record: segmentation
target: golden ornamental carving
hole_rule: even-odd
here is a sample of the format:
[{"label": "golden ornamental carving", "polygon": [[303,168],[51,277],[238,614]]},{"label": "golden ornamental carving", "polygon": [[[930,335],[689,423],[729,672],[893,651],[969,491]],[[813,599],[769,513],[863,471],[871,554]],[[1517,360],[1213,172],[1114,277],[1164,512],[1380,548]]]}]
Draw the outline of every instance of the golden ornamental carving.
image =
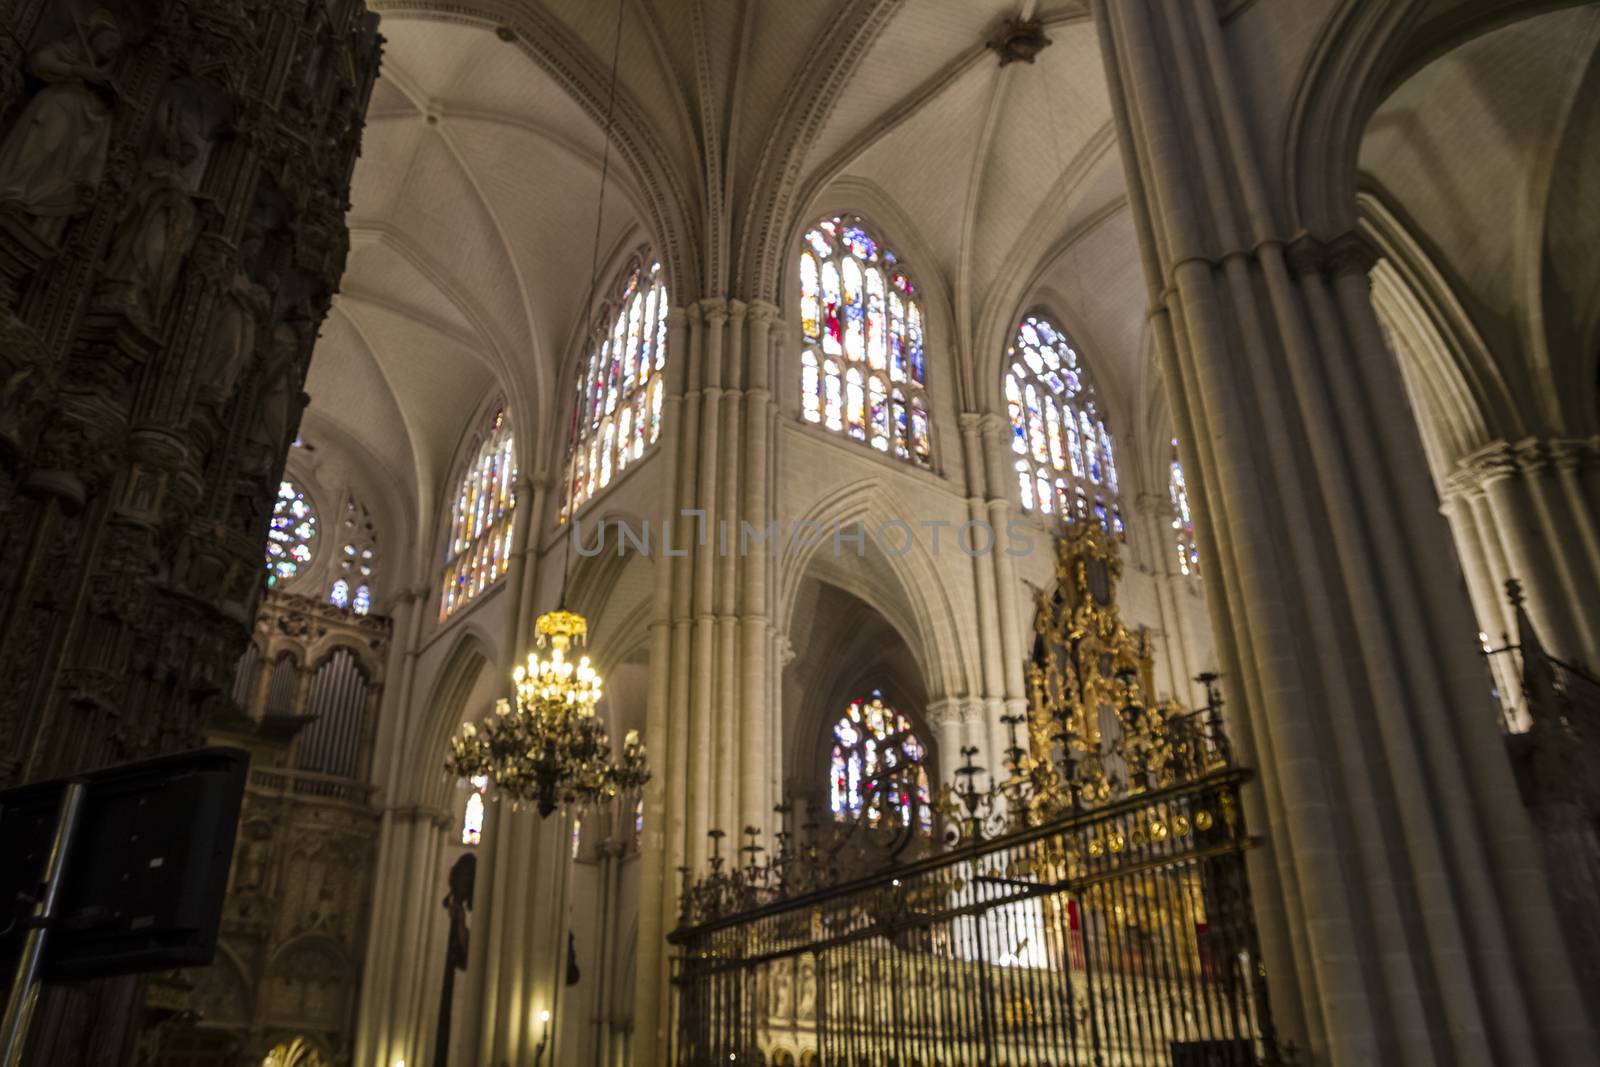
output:
[{"label": "golden ornamental carving", "polygon": [[1190,779],[1226,763],[1228,756],[1214,713],[1188,713],[1173,701],[1153,701],[1153,654],[1148,632],[1130,630],[1121,619],[1115,596],[1122,569],[1115,538],[1096,522],[1072,523],[1057,543],[1055,590],[1036,589],[1035,648],[1027,670],[1029,705],[1027,714],[1028,746],[1013,773],[1028,780],[1029,816],[1035,822],[1069,810],[1095,807],[1123,796],[1164,788]]}]

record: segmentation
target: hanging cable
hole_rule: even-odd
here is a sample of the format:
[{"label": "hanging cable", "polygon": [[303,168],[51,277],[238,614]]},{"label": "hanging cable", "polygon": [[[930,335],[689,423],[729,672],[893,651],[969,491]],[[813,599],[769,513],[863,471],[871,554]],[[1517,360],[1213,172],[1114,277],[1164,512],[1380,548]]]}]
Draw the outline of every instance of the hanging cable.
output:
[{"label": "hanging cable", "polygon": [[[619,66],[622,26],[627,0],[618,0],[610,74],[604,124],[604,142],[598,191],[588,287],[581,307],[585,325],[584,344],[588,344],[592,330],[592,302],[598,286],[599,252],[603,232],[604,204],[608,181],[614,108]],[[575,401],[569,427],[568,444],[569,449],[568,476],[564,494],[565,514],[561,516],[561,523],[567,526],[562,568],[562,581],[558,604],[560,610],[566,610],[571,565],[572,543],[575,533],[575,525],[567,521],[576,517],[576,495],[577,439],[582,411]]]}]

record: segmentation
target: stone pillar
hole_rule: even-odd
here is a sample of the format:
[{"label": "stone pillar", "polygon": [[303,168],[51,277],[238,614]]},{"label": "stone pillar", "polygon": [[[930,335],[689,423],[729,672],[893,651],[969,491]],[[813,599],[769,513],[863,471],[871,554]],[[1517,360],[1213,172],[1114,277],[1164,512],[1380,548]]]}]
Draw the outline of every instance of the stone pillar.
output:
[{"label": "stone pillar", "polygon": [[[0,552],[0,572],[7,576],[0,632],[0,786],[191,747],[201,741],[209,715],[221,710],[263,586],[262,549],[275,490],[304,405],[303,386],[316,334],[344,268],[349,180],[380,55],[376,21],[358,0],[252,7],[155,1],[137,10],[89,6],[70,19],[56,0],[16,0],[6,10],[8,58],[49,78],[7,79],[0,131],[0,182],[9,190],[0,221]],[[124,1063],[141,1021],[135,979],[46,994],[28,1063]]]},{"label": "stone pillar", "polygon": [[1528,818],[1515,790],[1475,651],[1469,606],[1435,506],[1413,414],[1371,306],[1363,249],[1352,240],[1292,240],[1240,103],[1242,53],[1229,53],[1218,9],[1161,0],[1096,0],[1095,9],[1151,301],[1151,320],[1191,490],[1200,501],[1198,530],[1220,663],[1244,757],[1260,769],[1260,785],[1246,794],[1270,840],[1250,866],[1274,1008],[1281,1030],[1333,1064],[1593,1063],[1596,1034],[1579,999]]},{"label": "stone pillar", "polygon": [[1018,599],[1020,586],[1011,554],[1005,549],[1009,541],[1007,530],[1011,517],[1009,462],[1010,426],[1005,416],[990,412],[981,418],[980,433],[986,478],[986,520],[995,533],[995,549],[988,556],[994,571],[994,612],[998,619],[1002,690],[986,699],[988,736],[978,743],[984,750],[980,762],[996,775],[1005,773],[1002,755],[1009,746],[1008,733],[1001,716],[1026,716],[1027,700],[1024,678],[1031,647],[1025,643],[1022,616],[1025,609]]},{"label": "stone pillar", "polygon": [[[997,585],[998,566],[988,554],[971,558],[974,583],[975,627],[979,644],[980,698],[973,712],[975,721],[969,724],[965,713],[944,716],[949,728],[939,727],[940,754],[946,782],[951,769],[962,764],[960,748],[971,743],[982,750],[974,762],[999,772],[1001,747],[996,748],[1000,716],[1004,714],[1007,672]],[[969,522],[992,523],[994,514],[1005,515],[1004,497],[1009,482],[990,483],[988,453],[992,445],[992,421],[985,414],[968,412],[958,418],[967,483],[967,503]],[[1003,552],[1007,541],[1003,524],[996,527],[995,553]],[[966,736],[976,726],[977,736]]]},{"label": "stone pillar", "polygon": [[1172,528],[1173,510],[1169,498],[1152,493],[1139,494],[1134,509],[1136,526],[1135,543],[1143,541],[1148,549],[1146,555],[1152,560],[1151,575],[1161,629],[1153,638],[1167,669],[1167,682],[1172,698],[1187,706],[1198,706],[1190,683],[1199,669],[1191,660],[1189,653],[1189,636],[1182,604],[1189,591],[1184,584],[1193,580],[1180,572],[1174,561],[1176,551]]},{"label": "stone pillar", "polygon": [[1600,621],[1594,606],[1600,603],[1600,510],[1586,489],[1586,475],[1600,467],[1600,440],[1529,439],[1514,443],[1496,441],[1459,461],[1447,483],[1444,509],[1454,532],[1482,630],[1496,646],[1516,628],[1501,591],[1509,578],[1521,582],[1526,598],[1526,609],[1546,649],[1561,660],[1591,669],[1600,666]]},{"label": "stone pillar", "polygon": [[776,407],[771,388],[776,308],[767,303],[713,298],[675,310],[668,315],[669,375],[664,405],[663,476],[669,488],[659,526],[671,536],[658,545],[649,702],[645,735],[655,775],[645,794],[634,1049],[644,1063],[666,1048],[669,998],[663,938],[677,924],[678,867],[702,869],[707,853],[706,830],[719,826],[733,835],[747,826],[769,830],[781,757],[777,675],[782,671],[770,605],[780,542],[770,538],[777,440]]},{"label": "stone pillar", "polygon": [[442,979],[443,945],[436,933],[450,818],[447,812],[424,807],[396,807],[385,810],[381,824],[369,943],[358,1004],[354,1065],[358,1067],[393,1067],[394,1062],[423,1063],[437,1017],[439,983]]}]

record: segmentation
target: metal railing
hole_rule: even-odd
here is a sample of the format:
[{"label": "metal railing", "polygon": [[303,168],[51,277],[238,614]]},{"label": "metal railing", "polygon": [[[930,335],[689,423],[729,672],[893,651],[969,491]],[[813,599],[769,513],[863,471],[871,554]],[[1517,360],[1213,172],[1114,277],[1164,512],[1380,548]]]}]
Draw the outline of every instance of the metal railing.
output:
[{"label": "metal railing", "polygon": [[1271,1023],[1242,855],[1251,845],[1237,794],[1247,771],[1225,770],[1159,793],[1148,793],[994,839],[888,869],[861,879],[679,929],[670,939],[677,946],[675,1063],[683,1066],[769,1062],[780,1043],[810,1045],[824,1067],[1089,1064],[1130,1065],[1212,1064],[1239,1067],[1285,1062]]}]

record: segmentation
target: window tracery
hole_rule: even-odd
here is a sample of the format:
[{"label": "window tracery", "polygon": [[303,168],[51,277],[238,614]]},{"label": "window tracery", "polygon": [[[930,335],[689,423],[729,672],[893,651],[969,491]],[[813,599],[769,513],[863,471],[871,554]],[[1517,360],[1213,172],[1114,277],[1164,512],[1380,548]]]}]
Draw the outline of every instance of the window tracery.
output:
[{"label": "window tracery", "polygon": [[841,215],[821,220],[806,233],[799,263],[803,344],[801,382],[803,418],[923,467],[931,467],[930,415],[925,388],[925,323],[919,293],[891,250],[874,237],[860,217]]},{"label": "window tracery", "polygon": [[1024,509],[1073,521],[1091,516],[1120,537],[1125,535],[1113,441],[1097,403],[1094,387],[1079,357],[1062,330],[1042,314],[1025,316],[1008,348],[1005,388],[1020,499]]},{"label": "window tracery", "polygon": [[1169,477],[1169,492],[1172,508],[1171,525],[1173,529],[1180,573],[1186,576],[1198,576],[1200,572],[1199,557],[1186,483],[1181,464],[1177,456],[1177,439],[1173,438],[1171,443],[1173,449]]},{"label": "window tracery", "polygon": [[271,517],[265,553],[269,587],[295,579],[314,558],[318,531],[315,511],[300,486],[290,480],[281,480]]},{"label": "window tracery", "polygon": [[470,789],[463,818],[461,837],[461,844],[474,847],[482,842],[485,809],[484,794],[488,785],[488,778],[484,776],[476,776],[470,779]]},{"label": "window tracery", "polygon": [[343,542],[338,559],[338,570],[330,588],[328,598],[332,605],[362,615],[370,614],[373,588],[378,564],[378,540],[371,517],[366,508],[352,494],[347,496],[339,533]]},{"label": "window tracery", "polygon": [[660,433],[669,300],[660,262],[635,261],[624,273],[613,304],[604,304],[598,317],[600,325],[579,374],[569,453],[570,484],[564,515],[592,497],[656,441]]},{"label": "window tracery", "polygon": [[[864,813],[875,824],[886,804],[872,795],[876,776],[893,767],[901,755],[922,765],[926,759],[926,750],[913,732],[908,718],[883,700],[880,691],[873,690],[869,697],[854,700],[834,726],[828,785],[830,806],[836,820],[854,819]],[[926,765],[917,766],[915,798],[907,792],[886,799],[889,809],[898,808],[901,818],[908,824],[915,814],[921,833],[932,833],[931,797]]]},{"label": "window tracery", "polygon": [[[442,583],[439,618],[441,622],[505,575],[509,563],[515,501],[514,488],[517,475],[513,436],[504,410],[495,411],[459,485],[453,510]],[[370,588],[364,598],[359,584],[352,592],[352,605],[365,601],[370,607]]]}]

